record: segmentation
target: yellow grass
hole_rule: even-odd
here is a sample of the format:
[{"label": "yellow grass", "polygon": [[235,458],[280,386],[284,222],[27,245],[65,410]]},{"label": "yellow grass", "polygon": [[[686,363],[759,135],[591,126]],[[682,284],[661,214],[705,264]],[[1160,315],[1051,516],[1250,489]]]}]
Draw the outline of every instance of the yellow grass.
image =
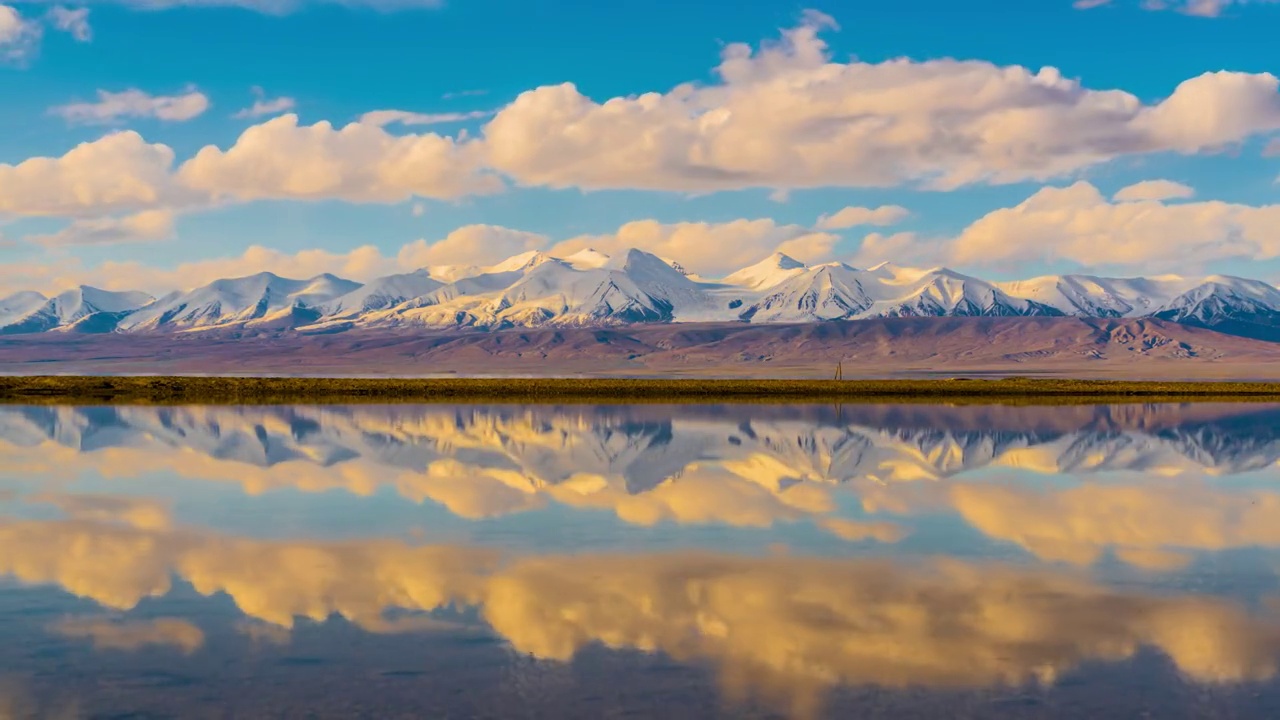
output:
[{"label": "yellow grass", "polygon": [[552,378],[470,379],[390,379],[146,376],[35,376],[27,377],[0,377],[0,403],[215,403],[219,404],[280,403],[503,401],[514,402],[744,402],[777,401],[902,402],[906,401],[1055,403],[1062,402],[1280,400],[1280,383],[1226,382],[1146,382],[1026,378],[982,379],[858,380]]}]

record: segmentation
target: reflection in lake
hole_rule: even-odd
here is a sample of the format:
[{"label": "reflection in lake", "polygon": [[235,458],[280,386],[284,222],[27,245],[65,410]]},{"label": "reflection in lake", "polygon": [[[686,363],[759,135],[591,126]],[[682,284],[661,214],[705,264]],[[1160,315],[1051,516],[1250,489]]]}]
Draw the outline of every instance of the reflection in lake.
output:
[{"label": "reflection in lake", "polygon": [[0,634],[0,716],[315,717],[705,717],[709,716],[1196,717],[1213,714],[1271,718],[1280,703],[1280,608],[1274,576],[1280,544],[1280,405],[1053,406],[753,406],[0,407]]}]

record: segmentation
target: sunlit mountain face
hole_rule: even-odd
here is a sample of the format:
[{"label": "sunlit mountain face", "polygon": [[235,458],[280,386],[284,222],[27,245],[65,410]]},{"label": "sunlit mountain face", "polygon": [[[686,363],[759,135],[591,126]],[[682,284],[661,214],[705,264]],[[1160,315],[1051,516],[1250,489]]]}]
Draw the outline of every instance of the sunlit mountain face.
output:
[{"label": "sunlit mountain face", "polygon": [[602,717],[1270,717],[1280,706],[1280,619],[1275,568],[1280,566],[1280,403],[1111,406],[743,405],[544,406],[400,405],[225,407],[0,406],[0,717]]}]

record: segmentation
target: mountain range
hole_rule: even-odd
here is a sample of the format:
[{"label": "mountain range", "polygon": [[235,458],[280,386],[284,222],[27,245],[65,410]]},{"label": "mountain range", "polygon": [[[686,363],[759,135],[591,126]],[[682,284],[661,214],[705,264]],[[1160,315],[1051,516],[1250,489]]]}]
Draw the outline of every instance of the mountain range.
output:
[{"label": "mountain range", "polygon": [[442,266],[378,278],[364,284],[326,274],[307,279],[288,279],[266,272],[242,278],[221,279],[201,287],[157,297],[142,291],[115,292],[84,286],[50,297],[29,290],[0,299],[0,334],[64,333],[89,334],[146,333],[292,332],[302,334],[330,334],[353,330],[412,330],[612,327],[680,323],[800,324],[884,318],[981,317],[1154,319],[1262,340],[1280,341],[1280,290],[1264,282],[1229,276],[1121,278],[1061,274],[1011,282],[993,282],[944,268],[918,269],[884,263],[867,269],[841,263],[808,265],[780,253],[716,280],[687,273],[680,264],[634,248],[614,257],[589,249],[560,258],[539,252],[523,253],[491,266]]}]

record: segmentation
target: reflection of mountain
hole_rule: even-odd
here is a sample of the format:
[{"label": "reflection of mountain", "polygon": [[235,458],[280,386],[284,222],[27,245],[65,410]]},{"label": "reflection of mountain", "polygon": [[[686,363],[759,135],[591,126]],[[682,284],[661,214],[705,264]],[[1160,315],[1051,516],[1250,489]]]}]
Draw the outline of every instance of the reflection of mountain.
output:
[{"label": "reflection of mountain", "polygon": [[396,470],[421,473],[444,461],[485,474],[501,473],[505,481],[533,490],[575,482],[603,480],[635,495],[693,473],[726,472],[778,490],[802,482],[892,481],[941,478],[996,464],[1053,473],[1085,473],[1125,470],[1169,475],[1185,472],[1238,473],[1266,467],[1280,461],[1280,406],[1259,404],[1062,407],[802,406],[663,407],[355,406],[287,407],[0,407],[0,441],[27,449],[49,443],[81,453],[128,449],[180,451],[186,460],[220,461],[266,469],[286,464],[324,469]]},{"label": "reflection of mountain", "polygon": [[[715,553],[510,556],[471,546],[420,546],[385,540],[323,542],[258,540],[192,531],[150,531],[107,522],[31,521],[0,524],[0,573],[30,584],[52,585],[115,610],[128,610],[145,598],[169,594],[174,575],[203,595],[225,594],[248,617],[283,628],[338,615],[376,633],[393,631],[389,617],[457,605],[475,607],[484,622],[523,654],[566,661],[588,645],[662,652],[682,662],[710,662],[719,669],[729,690],[759,693],[800,713],[814,709],[823,690],[840,684],[943,687],[978,687],[1052,680],[1085,662],[1128,660],[1142,647],[1163,651],[1184,675],[1201,683],[1252,680],[1273,677],[1280,648],[1280,626],[1222,598],[1113,589],[1070,573],[948,561],[920,563],[798,557],[755,558]],[[170,642],[176,630],[189,648],[198,641],[181,627],[80,625],[68,626],[75,634],[114,644]]]}]

